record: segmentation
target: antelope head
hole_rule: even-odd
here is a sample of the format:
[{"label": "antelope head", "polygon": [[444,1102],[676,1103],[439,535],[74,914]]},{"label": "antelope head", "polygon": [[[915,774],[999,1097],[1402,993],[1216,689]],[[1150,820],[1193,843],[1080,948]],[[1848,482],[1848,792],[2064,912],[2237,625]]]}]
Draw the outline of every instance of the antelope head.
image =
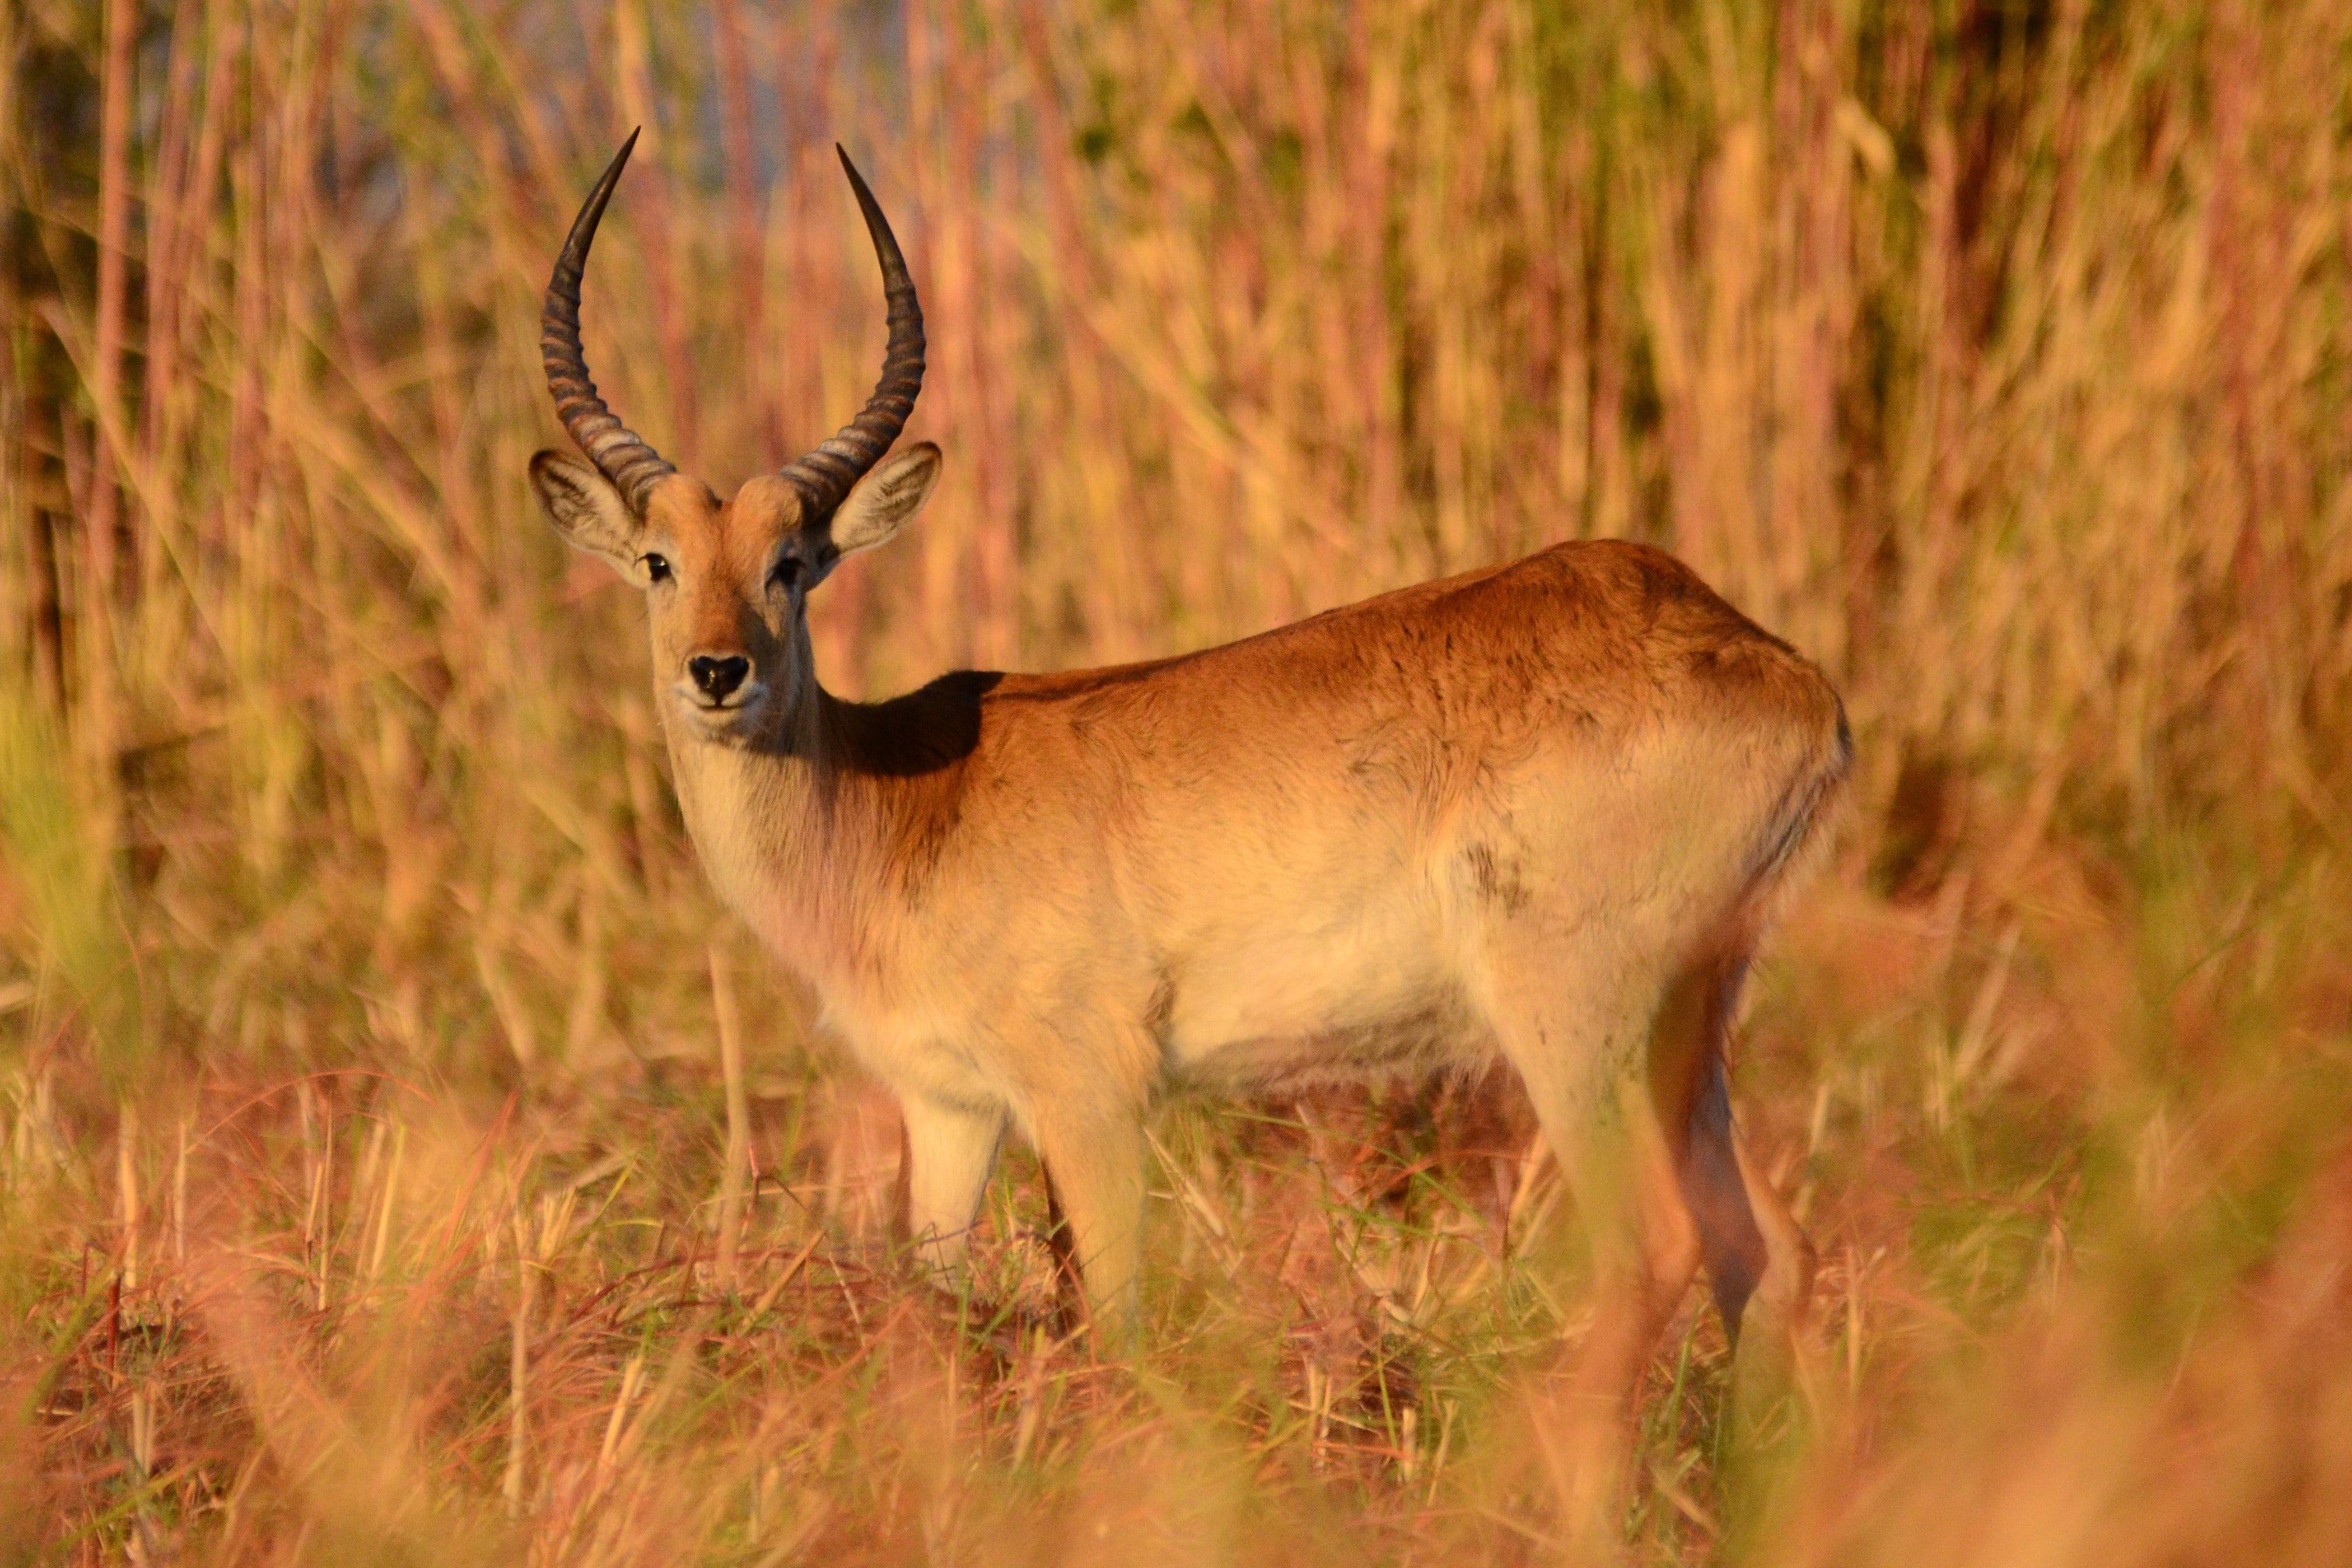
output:
[{"label": "antelope head", "polygon": [[887,305],[887,347],[879,382],[862,412],[833,437],[775,472],[753,478],[724,502],[708,486],[681,473],[623,424],[599,395],[584,361],[580,331],[581,282],[598,225],[637,138],[633,132],[589,195],[568,236],[544,297],[541,342],[548,382],[562,422],[588,461],[547,449],[530,464],[534,490],[550,521],[572,545],[602,557],[646,594],[656,682],[674,708],[674,736],[741,746],[778,737],[814,686],[805,620],[807,595],[845,555],[886,542],[924,502],[940,469],[940,448],[926,441],[888,456],[915,403],[924,369],[925,332],[916,291],[888,223],[845,152],[840,157],[878,255]]}]

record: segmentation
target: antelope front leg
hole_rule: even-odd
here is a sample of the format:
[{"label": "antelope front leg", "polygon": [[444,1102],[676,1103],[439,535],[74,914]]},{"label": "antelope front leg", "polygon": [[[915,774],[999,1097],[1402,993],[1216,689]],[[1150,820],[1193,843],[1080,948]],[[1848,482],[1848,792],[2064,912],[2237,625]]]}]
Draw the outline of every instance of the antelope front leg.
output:
[{"label": "antelope front leg", "polygon": [[1035,1142],[1068,1226],[1070,1253],[1077,1264],[1097,1336],[1116,1343],[1123,1342],[1134,1328],[1144,1195],[1144,1141],[1139,1110],[1088,1110],[1040,1111],[1034,1117]]},{"label": "antelope front leg", "polygon": [[908,1092],[900,1097],[911,1167],[908,1184],[908,1229],[924,1261],[951,1277],[960,1275],[1004,1123],[1003,1111],[946,1103],[920,1094]]}]

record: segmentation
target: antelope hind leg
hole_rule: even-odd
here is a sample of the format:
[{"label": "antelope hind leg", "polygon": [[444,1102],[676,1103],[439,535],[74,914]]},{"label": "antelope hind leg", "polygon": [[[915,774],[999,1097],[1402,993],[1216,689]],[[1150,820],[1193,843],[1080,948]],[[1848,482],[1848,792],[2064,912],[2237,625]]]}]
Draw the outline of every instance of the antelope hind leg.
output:
[{"label": "antelope hind leg", "polygon": [[1684,1198],[1696,1222],[1710,1285],[1734,1350],[1732,1411],[1736,1432],[1751,1435],[1791,1388],[1795,1357],[1814,1269],[1813,1249],[1787,1207],[1757,1166],[1739,1136],[1729,1100],[1727,1063],[1729,1029],[1748,962],[1742,952],[1695,965],[1677,980],[1659,1015],[1655,1066],[1675,1087],[1667,1091],[1686,1105],[1679,1175]]},{"label": "antelope hind leg", "polygon": [[1595,1268],[1593,1324],[1570,1363],[1567,1396],[1541,1436],[1570,1531],[1599,1560],[1613,1553],[1632,1401],[1662,1333],[1699,1268],[1699,1237],[1676,1179],[1678,1138],[1661,1121],[1646,1072],[1646,1048],[1655,997],[1591,964],[1567,977],[1556,963],[1504,997],[1496,1023],[1505,1053],[1519,1071],[1589,1230]]},{"label": "antelope hind leg", "polygon": [[1781,1198],[1734,1131],[1729,1145],[1768,1257],[1763,1274],[1748,1301],[1734,1351],[1732,1410],[1738,1431],[1752,1435],[1791,1393],[1816,1264],[1814,1249]]}]

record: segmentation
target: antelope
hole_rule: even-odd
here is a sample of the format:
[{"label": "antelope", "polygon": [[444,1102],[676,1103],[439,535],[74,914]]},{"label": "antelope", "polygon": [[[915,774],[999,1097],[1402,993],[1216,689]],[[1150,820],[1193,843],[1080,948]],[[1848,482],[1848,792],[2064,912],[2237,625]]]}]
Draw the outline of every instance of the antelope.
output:
[{"label": "antelope", "polygon": [[536,498],[556,531],[644,591],[657,705],[684,822],[717,893],[820,999],[824,1018],[903,1107],[909,1224],[929,1259],[956,1268],[1008,1129],[1034,1142],[1059,1202],[1093,1323],[1131,1333],[1146,1191],[1146,1111],[1172,1085],[1237,1089],[1512,1065],[1591,1233],[1598,1304],[1577,1382],[1622,1403],[1701,1266],[1736,1342],[1735,1383],[1785,1357],[1812,1274],[1807,1239],[1743,1145],[1727,1096],[1726,1038],[1766,916],[1848,772],[1852,746],[1840,699],[1821,672],[1661,550],[1625,542],[1564,542],[1519,561],[1384,595],[1231,644],[1152,662],[1053,674],[950,673],[894,700],[863,704],[829,694],[813,665],[807,600],[843,558],[887,542],[926,501],[943,463],[929,440],[892,451],[920,391],[926,333],[914,284],[887,220],[845,152],[840,157],[882,270],[888,339],[878,385],[856,418],[811,451],[722,499],[623,426],[596,392],[581,347],[580,287],[596,230],[636,140],[632,134],[585,198],[546,289],[541,342],[558,416],[587,460],[544,449],[530,464]]}]

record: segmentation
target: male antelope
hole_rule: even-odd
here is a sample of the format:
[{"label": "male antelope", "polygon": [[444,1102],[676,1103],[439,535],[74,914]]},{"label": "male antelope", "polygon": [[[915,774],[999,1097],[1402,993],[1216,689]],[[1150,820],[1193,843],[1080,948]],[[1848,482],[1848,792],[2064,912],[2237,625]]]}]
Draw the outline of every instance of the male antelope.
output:
[{"label": "male antelope", "polygon": [[1157,1089],[1178,1081],[1237,1087],[1513,1063],[1594,1233],[1601,1305],[1582,1363],[1597,1386],[1624,1391],[1703,1260],[1727,1324],[1784,1342],[1810,1281],[1810,1248],[1736,1139],[1725,1088],[1724,1037],[1763,911],[1849,763],[1842,705],[1822,675],[1660,551],[1624,542],[1564,543],[1522,561],[1387,595],[1234,644],[1148,664],[1053,675],[955,672],[894,700],[859,705],[827,694],[813,670],[806,597],[844,556],[887,541],[927,499],[942,460],[929,441],[887,456],[918,396],[926,343],[916,292],[887,219],[844,155],[885,279],[889,338],[879,386],[857,417],[814,450],[723,500],[621,426],[592,384],[579,337],[580,283],[595,231],[631,149],[625,143],[578,214],[544,299],[542,350],[558,415],[590,462],[544,450],[530,464],[540,503],[572,544],[602,556],[646,594],[657,700],[685,821],[718,891],[821,997],[826,1016],[901,1100],[911,1151],[910,1221],[936,1258],[958,1261],[1006,1127],[1033,1138],[1057,1191],[1097,1319],[1124,1320],[1133,1303],[1145,1186],[1143,1119]]}]

